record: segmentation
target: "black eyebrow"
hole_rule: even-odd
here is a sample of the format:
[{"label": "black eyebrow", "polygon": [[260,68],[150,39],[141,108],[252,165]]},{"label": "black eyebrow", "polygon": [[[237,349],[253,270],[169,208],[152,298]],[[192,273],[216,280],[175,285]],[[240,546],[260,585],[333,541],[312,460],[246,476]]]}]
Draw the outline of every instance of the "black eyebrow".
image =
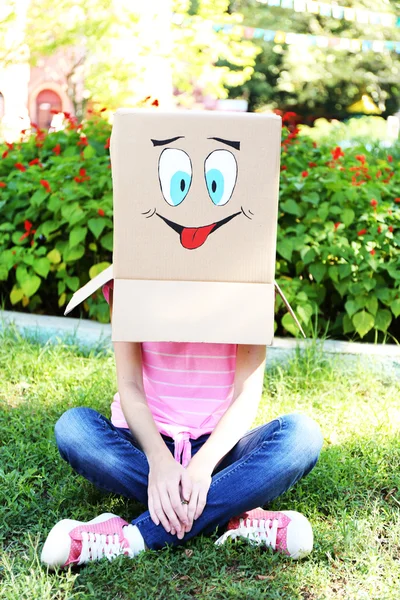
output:
[{"label": "black eyebrow", "polygon": [[206,139],[210,139],[223,143],[236,149],[236,150],[240,150],[240,142],[236,141],[231,141],[216,137],[211,137]]},{"label": "black eyebrow", "polygon": [[153,144],[153,146],[159,146],[168,144],[173,142],[184,137],[185,136],[178,136],[173,138],[164,140],[159,140],[151,139],[151,141]]}]

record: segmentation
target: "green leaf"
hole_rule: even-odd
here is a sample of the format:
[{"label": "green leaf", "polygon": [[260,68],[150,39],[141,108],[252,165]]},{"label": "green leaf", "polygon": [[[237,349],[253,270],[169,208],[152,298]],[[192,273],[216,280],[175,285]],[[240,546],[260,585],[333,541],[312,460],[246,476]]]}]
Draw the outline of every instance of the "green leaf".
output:
[{"label": "green leaf", "polygon": [[317,254],[314,248],[310,248],[305,255],[303,259],[304,264],[307,265],[313,262],[317,255]]},{"label": "green leaf", "polygon": [[10,293],[10,300],[12,305],[14,305],[19,302],[22,298],[24,294],[25,293],[21,290],[23,289],[18,288],[14,285]]},{"label": "green leaf", "polygon": [[103,271],[108,267],[109,267],[111,263],[104,261],[105,262],[98,263],[92,266],[89,270],[89,276],[91,280]]},{"label": "green leaf", "polygon": [[315,205],[319,205],[318,204],[320,200],[319,194],[315,192],[310,192],[310,193],[302,195],[302,201],[305,202]]},{"label": "green leaf", "polygon": [[354,221],[355,217],[355,213],[352,209],[348,208],[346,208],[342,211],[341,216],[342,222],[343,222],[345,226],[349,226]]},{"label": "green leaf", "polygon": [[43,187],[37,190],[36,190],[34,194],[32,195],[30,200],[32,205],[35,206],[39,206],[44,200],[48,195],[48,193]]},{"label": "green leaf", "polygon": [[14,231],[15,227],[13,224],[14,223],[6,222],[5,222],[0,225],[0,231],[8,231],[6,232]]},{"label": "green leaf", "polygon": [[373,296],[369,298],[366,303],[366,307],[368,310],[372,315],[376,315],[376,314],[378,310],[378,301],[376,297],[374,296]]},{"label": "green leaf", "polygon": [[337,283],[338,283],[338,270],[337,266],[330,266],[328,269],[328,274],[330,278],[333,281]]},{"label": "green leaf", "polygon": [[379,310],[375,318],[375,328],[381,331],[385,332],[388,328],[391,323],[392,320],[392,316],[389,310],[385,309],[380,309],[382,310]]},{"label": "green leaf", "polygon": [[67,286],[68,284],[69,289],[73,291],[74,292],[79,288],[80,280],[79,282],[79,277],[75,276],[67,276],[65,279]]},{"label": "green leaf", "polygon": [[298,328],[290,313],[285,313],[281,321],[282,325],[286,331],[287,331],[296,337],[300,335]]},{"label": "green leaf", "polygon": [[58,287],[57,285],[58,290],[58,294],[60,295],[64,292],[66,288],[66,284],[65,280],[62,280],[58,282]]},{"label": "green leaf", "polygon": [[72,262],[82,258],[85,252],[85,248],[83,245],[79,245],[72,248],[68,247],[64,249],[63,256],[63,260],[66,262]]},{"label": "green leaf", "polygon": [[344,279],[346,277],[351,274],[351,265],[346,263],[347,264],[341,264],[337,265],[338,270],[340,279]]},{"label": "green leaf", "polygon": [[325,221],[328,216],[329,212],[329,203],[327,202],[323,202],[319,208],[318,210],[318,214],[319,218],[323,221]]},{"label": "green leaf", "polygon": [[56,230],[60,227],[60,222],[52,220],[44,222],[41,227],[41,231],[45,237],[49,237],[47,236],[52,232]]},{"label": "green leaf", "polygon": [[288,200],[282,203],[280,203],[280,209],[281,209],[287,213],[290,214],[300,217],[304,214],[299,204],[292,199],[288,199]]},{"label": "green leaf", "polygon": [[110,231],[101,238],[100,242],[103,247],[107,250],[112,252],[113,250],[113,231]]},{"label": "green leaf", "polygon": [[400,315],[400,298],[396,298],[391,304],[391,308],[393,313],[396,318]]},{"label": "green leaf", "polygon": [[101,218],[93,218],[88,221],[88,226],[91,232],[92,232],[96,239],[100,236],[106,224],[106,220],[104,218],[100,217]]},{"label": "green leaf", "polygon": [[0,281],[7,281],[8,277],[8,270],[6,266],[4,265],[0,265]]},{"label": "green leaf", "polygon": [[339,293],[342,298],[346,293],[348,288],[348,283],[345,281],[338,283],[334,282],[334,286],[335,288]]},{"label": "green leaf", "polygon": [[52,249],[47,255],[47,257],[51,263],[56,264],[60,263],[61,261],[61,256],[60,252],[56,249]]},{"label": "green leaf", "polygon": [[65,304],[67,297],[66,293],[62,293],[59,298],[58,301],[58,305],[60,308]]},{"label": "green leaf", "polygon": [[345,306],[346,311],[349,316],[352,317],[357,311],[360,308],[355,300],[356,299],[350,299],[346,301]]},{"label": "green leaf", "polygon": [[28,276],[28,272],[26,267],[23,265],[19,265],[16,270],[16,279],[17,281],[20,285],[21,287],[22,282],[26,280]]},{"label": "green leaf", "polygon": [[325,264],[319,263],[314,263],[316,264],[309,265],[309,271],[315,280],[319,283],[323,280],[325,275],[327,271],[327,268]]},{"label": "green leaf", "polygon": [[69,242],[70,248],[72,248],[77,245],[84,240],[87,234],[87,228],[85,227],[80,227],[76,226],[70,231]]},{"label": "green leaf", "polygon": [[83,152],[83,155],[85,159],[87,159],[91,158],[96,155],[96,152],[94,148],[90,144],[86,146]]},{"label": "green leaf", "polygon": [[293,245],[291,239],[287,238],[289,239],[282,239],[278,241],[277,248],[277,252],[284,258],[289,261],[291,260],[293,249]]},{"label": "green leaf", "polygon": [[39,275],[44,278],[46,278],[49,272],[50,268],[50,262],[48,258],[44,257],[42,257],[34,260],[33,267],[34,271]]},{"label": "green leaf", "polygon": [[367,291],[370,291],[375,288],[377,281],[376,283],[376,279],[369,278],[364,280],[363,279],[362,283],[364,287]]},{"label": "green leaf", "polygon": [[374,317],[366,311],[362,310],[356,314],[352,317],[352,321],[356,330],[360,337],[364,337],[374,326]]},{"label": "green leaf", "polygon": [[348,316],[350,315],[345,314],[343,318],[343,332],[346,334],[354,331],[354,326],[350,317]]},{"label": "green leaf", "polygon": [[42,280],[37,275],[33,275],[33,274],[28,276],[21,285],[21,288],[25,296],[30,297],[34,295],[39,288]]},{"label": "green leaf", "polygon": [[313,313],[313,309],[311,305],[309,304],[301,304],[303,305],[298,305],[296,309],[298,316],[303,323],[307,325],[309,322],[311,318]]}]

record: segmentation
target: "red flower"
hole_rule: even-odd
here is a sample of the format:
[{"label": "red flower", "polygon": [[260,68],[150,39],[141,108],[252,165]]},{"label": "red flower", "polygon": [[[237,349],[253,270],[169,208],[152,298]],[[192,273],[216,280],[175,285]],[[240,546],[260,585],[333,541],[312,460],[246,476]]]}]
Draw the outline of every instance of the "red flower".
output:
[{"label": "red flower", "polygon": [[110,147],[110,137],[109,137],[106,142],[104,146],[105,149],[109,149]]},{"label": "red flower", "polygon": [[302,172],[302,177],[304,178],[308,176],[309,175],[308,170],[307,172],[306,170]]},{"label": "red flower", "polygon": [[344,153],[339,145],[333,150],[331,152],[332,156],[334,160],[338,160],[340,157],[344,156]]},{"label": "red flower", "polygon": [[35,233],[36,230],[32,230],[33,225],[29,220],[25,220],[24,222],[24,226],[25,232],[20,238],[20,242],[21,241],[30,235]]},{"label": "red flower", "polygon": [[370,202],[371,206],[375,208],[378,204],[377,200],[373,198]]},{"label": "red flower", "polygon": [[5,151],[4,151],[2,155],[2,159],[5,159],[8,155],[8,150],[7,150]]},{"label": "red flower", "polygon": [[59,155],[61,151],[61,147],[59,143],[52,149],[52,151],[56,156],[60,156]]},{"label": "red flower", "polygon": [[80,168],[79,171],[79,176],[74,177],[74,180],[78,183],[85,182],[83,181],[90,180],[90,176],[87,176],[86,173],[86,169],[82,168]]},{"label": "red flower", "polygon": [[293,120],[294,119],[298,116],[297,115],[295,112],[287,112],[283,114],[282,119],[282,123]]},{"label": "red flower", "polygon": [[334,223],[334,230],[337,230],[341,224],[341,222],[338,222]]},{"label": "red flower", "polygon": [[25,134],[27,130],[28,129],[22,129],[20,133],[23,134]]},{"label": "red flower", "polygon": [[367,229],[362,229],[360,230],[359,230],[357,235],[360,236],[365,235],[367,233]]},{"label": "red flower", "polygon": [[97,212],[98,212],[99,216],[104,217],[105,215],[105,214],[104,210],[100,208]]},{"label": "red flower", "polygon": [[26,170],[26,168],[22,163],[18,162],[14,165],[15,167],[16,168],[22,172],[25,172]]},{"label": "red flower", "polygon": [[317,143],[314,141],[312,145],[313,145],[314,148],[317,148]]},{"label": "red flower", "polygon": [[281,166],[280,170],[283,171],[287,170],[287,165],[281,165]]},{"label": "red flower", "polygon": [[377,231],[379,233],[383,232],[382,231],[382,230],[381,226],[378,226]]},{"label": "red flower", "polygon": [[40,184],[44,187],[46,191],[50,193],[51,191],[50,185],[48,181],[43,179],[41,179],[40,182]]},{"label": "red flower", "polygon": [[85,177],[86,175],[86,169],[84,168],[80,168],[79,171],[79,173],[81,177]]},{"label": "red flower", "polygon": [[309,162],[308,164],[310,168],[317,167],[317,163],[313,162]]},{"label": "red flower", "polygon": [[370,252],[370,253],[372,256],[375,255],[375,249],[372,249]]},{"label": "red flower", "polygon": [[67,112],[65,112],[63,113],[65,118],[68,119],[72,118],[71,117],[71,113]]},{"label": "red flower", "polygon": [[393,226],[389,226],[388,229],[390,232],[393,232],[394,229]]},{"label": "red flower", "polygon": [[9,150],[13,150],[13,143],[11,143],[5,142],[7,147],[8,147]]},{"label": "red flower", "polygon": [[29,166],[38,165],[41,167],[42,167],[42,165],[39,159],[40,158],[36,158],[34,159],[29,162]]},{"label": "red flower", "polygon": [[366,159],[365,155],[361,154],[358,155],[357,154],[355,158],[363,164],[361,165],[364,165],[366,161]]},{"label": "red flower", "polygon": [[157,107],[159,106],[159,102],[158,99],[156,99],[150,104],[153,106]]},{"label": "red flower", "polygon": [[379,178],[382,176],[382,171],[380,170],[378,170],[376,174],[376,177]]},{"label": "red flower", "polygon": [[77,143],[78,146],[88,146],[87,136],[82,136],[78,142]]},{"label": "red flower", "polygon": [[388,162],[392,163],[393,161],[393,157],[390,155],[389,154],[387,158]]},{"label": "red flower", "polygon": [[5,182],[0,182],[0,188],[4,188],[8,186],[7,185]]},{"label": "red flower", "polygon": [[400,202],[400,197],[398,197],[394,199],[394,202],[399,204]]},{"label": "red flower", "polygon": [[104,107],[102,109],[101,108],[99,112],[101,113],[106,111],[107,109],[108,108]]}]

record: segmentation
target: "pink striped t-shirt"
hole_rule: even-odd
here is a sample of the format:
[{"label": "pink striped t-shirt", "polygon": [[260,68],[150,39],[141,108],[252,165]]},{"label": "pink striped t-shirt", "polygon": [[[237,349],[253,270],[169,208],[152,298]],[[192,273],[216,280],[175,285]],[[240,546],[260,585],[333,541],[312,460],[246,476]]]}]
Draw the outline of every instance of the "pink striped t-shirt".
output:
[{"label": "pink striped t-shirt", "polygon": [[[211,433],[232,402],[237,348],[234,344],[164,342],[142,342],[143,381],[147,402],[159,432],[172,438],[175,443],[175,459],[185,467],[189,464],[191,457],[190,439],[196,439],[204,434]],[[128,428],[121,406],[118,391],[111,406],[111,421],[117,427]],[[102,287],[105,298],[109,302],[109,291],[112,281]]]}]

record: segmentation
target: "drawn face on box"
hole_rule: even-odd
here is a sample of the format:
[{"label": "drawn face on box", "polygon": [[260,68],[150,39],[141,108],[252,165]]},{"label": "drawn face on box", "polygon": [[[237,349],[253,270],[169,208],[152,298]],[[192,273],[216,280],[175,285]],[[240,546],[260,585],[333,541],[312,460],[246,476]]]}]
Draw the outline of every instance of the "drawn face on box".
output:
[{"label": "drawn face on box", "polygon": [[280,144],[280,120],[273,116],[182,112],[164,114],[153,111],[118,111],[115,116],[111,146],[114,190],[114,265],[117,277],[132,279],[268,282],[273,280],[277,218],[276,196],[278,183]]}]

